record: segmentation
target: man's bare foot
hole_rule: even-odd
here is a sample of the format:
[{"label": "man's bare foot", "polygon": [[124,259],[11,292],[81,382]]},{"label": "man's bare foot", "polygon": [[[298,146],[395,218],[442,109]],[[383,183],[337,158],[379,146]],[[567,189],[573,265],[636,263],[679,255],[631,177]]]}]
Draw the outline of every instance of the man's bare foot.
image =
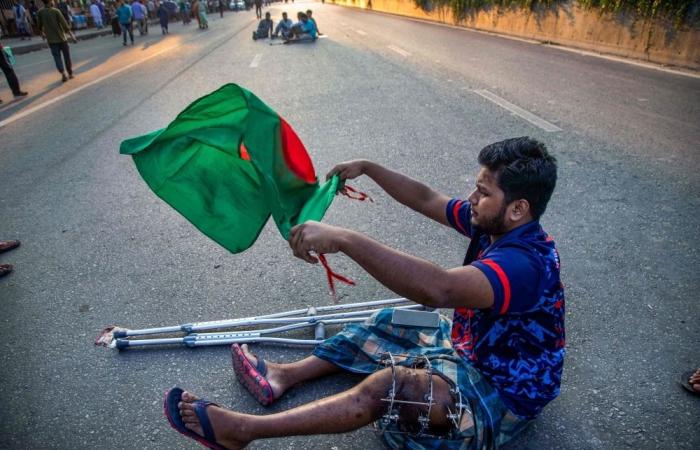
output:
[{"label": "man's bare foot", "polygon": [[690,377],[688,381],[689,385],[691,386],[692,390],[698,393],[700,393],[700,368],[698,368]]},{"label": "man's bare foot", "polygon": [[[206,412],[211,424],[218,445],[230,450],[237,450],[246,447],[250,440],[246,440],[243,435],[246,428],[243,424],[244,420],[243,415],[212,405],[206,407]],[[184,391],[178,404],[181,418],[184,423],[186,428],[200,436],[204,436],[204,432],[195,411],[193,403],[200,398],[188,392]]]},{"label": "man's bare foot", "polygon": [[[273,395],[273,400],[277,400],[285,392],[288,387],[284,383],[284,378],[282,375],[282,371],[279,364],[269,362],[265,360],[265,363],[267,370],[265,377],[271,387]],[[258,359],[249,349],[248,344],[242,344],[241,349],[246,358],[247,358],[253,367],[257,367]]]}]

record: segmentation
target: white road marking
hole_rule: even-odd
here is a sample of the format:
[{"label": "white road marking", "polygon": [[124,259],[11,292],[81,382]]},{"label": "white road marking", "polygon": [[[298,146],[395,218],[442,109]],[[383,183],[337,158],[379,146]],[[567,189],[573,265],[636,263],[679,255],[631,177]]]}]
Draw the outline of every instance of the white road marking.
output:
[{"label": "white road marking", "polygon": [[409,52],[399,47],[392,45],[388,45],[388,48],[393,51],[405,57],[407,57],[411,55]]},{"label": "white road marking", "polygon": [[[155,53],[102,76],[94,80],[84,84],[73,90],[60,95],[43,103],[22,111],[0,122],[0,128],[8,125],[14,122],[62,100],[80,92],[85,89],[121,73],[133,67],[143,63],[165,52],[181,47],[179,44],[162,49]],[[202,34],[193,38],[190,42],[207,35]]]},{"label": "white road marking", "polygon": [[257,68],[260,62],[262,55],[263,54],[259,53],[255,55],[250,65],[251,68]]},{"label": "white road marking", "polygon": [[496,104],[531,123],[547,132],[555,132],[562,131],[562,129],[551,123],[516,105],[515,105],[485,89],[475,89],[473,92]]},{"label": "white road marking", "polygon": [[362,30],[358,30],[360,29],[356,30],[355,30],[357,34],[364,36],[365,36],[368,34]]}]

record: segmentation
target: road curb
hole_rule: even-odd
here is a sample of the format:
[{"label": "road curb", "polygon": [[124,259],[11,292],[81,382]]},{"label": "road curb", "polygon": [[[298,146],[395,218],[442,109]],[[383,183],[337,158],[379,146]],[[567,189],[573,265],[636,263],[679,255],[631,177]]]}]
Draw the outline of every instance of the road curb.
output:
[{"label": "road curb", "polygon": [[[48,44],[45,40],[41,40],[36,43],[26,44],[19,46],[5,45],[10,47],[14,55],[20,55],[48,48]],[[102,36],[112,35],[111,25],[100,30],[96,30],[88,33],[76,34],[76,38],[78,41],[87,40]],[[159,23],[156,20],[151,19],[149,22],[149,26]]]},{"label": "road curb", "polygon": [[[38,41],[40,42],[18,46],[11,46],[13,54],[18,55],[24,54],[47,48],[48,48],[48,43],[44,40]],[[111,29],[104,29],[106,30],[101,30],[88,34],[76,35],[77,40],[81,41],[112,34]]]}]

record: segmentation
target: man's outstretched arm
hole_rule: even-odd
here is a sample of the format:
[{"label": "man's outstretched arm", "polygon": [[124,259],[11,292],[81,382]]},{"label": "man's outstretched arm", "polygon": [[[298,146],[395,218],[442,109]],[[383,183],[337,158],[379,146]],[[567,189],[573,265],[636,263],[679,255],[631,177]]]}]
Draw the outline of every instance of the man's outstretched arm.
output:
[{"label": "man's outstretched arm", "polygon": [[310,221],[292,228],[290,235],[290,244],[296,256],[310,263],[317,263],[318,259],[310,253],[321,254],[342,252],[354,260],[373,277],[394,292],[418,303],[437,308],[455,307],[488,308],[494,304],[494,295],[493,290],[486,276],[478,269],[472,266],[467,266],[446,270],[430,262],[388,247],[360,233],[350,230]]},{"label": "man's outstretched arm", "polygon": [[444,225],[449,225],[445,212],[449,197],[403,174],[393,171],[373,162],[366,160],[356,160],[338,164],[328,173],[327,178],[337,174],[341,180],[352,179],[364,174],[368,176],[393,198],[399,202],[424,215]]}]

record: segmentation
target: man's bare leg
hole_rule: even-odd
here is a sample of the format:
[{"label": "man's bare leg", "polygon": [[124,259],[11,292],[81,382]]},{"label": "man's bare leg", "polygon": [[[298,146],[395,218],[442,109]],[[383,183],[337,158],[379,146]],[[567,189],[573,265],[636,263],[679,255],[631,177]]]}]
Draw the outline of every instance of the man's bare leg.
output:
[{"label": "man's bare leg", "polygon": [[[381,400],[386,397],[392,383],[391,369],[383,369],[369,376],[359,384],[350,390],[280,413],[262,416],[243,414],[213,406],[206,408],[218,444],[232,450],[245,447],[249,442],[258,439],[298,435],[342,433],[360,428],[380,418],[387,410],[387,403]],[[429,384],[425,370],[397,367],[396,372],[397,386],[396,399],[424,402]],[[437,375],[433,375],[433,395],[436,403],[431,410],[430,431],[436,433],[449,429],[448,408],[454,410],[454,401],[449,393],[450,385]],[[198,399],[192,394],[185,392],[179,405],[181,417],[189,430],[202,435],[202,430],[191,403]],[[412,405],[400,408],[400,422],[409,425],[415,425],[420,414],[426,411],[425,407]]]},{"label": "man's bare leg", "polygon": [[[266,378],[272,389],[274,400],[278,399],[288,389],[301,382],[310,380],[342,371],[338,366],[312,355],[297,362],[282,364],[274,363],[266,361],[267,371]],[[249,349],[247,344],[242,344],[241,349],[246,357],[254,367],[257,365],[257,357]]]}]

